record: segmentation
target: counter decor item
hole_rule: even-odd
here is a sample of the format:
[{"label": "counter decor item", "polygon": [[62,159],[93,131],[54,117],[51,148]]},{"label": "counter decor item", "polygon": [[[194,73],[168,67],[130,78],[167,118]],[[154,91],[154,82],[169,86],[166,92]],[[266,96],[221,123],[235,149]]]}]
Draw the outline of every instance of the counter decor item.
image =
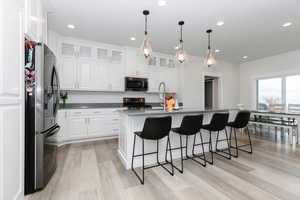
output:
[{"label": "counter decor item", "polygon": [[63,107],[65,107],[66,101],[68,98],[68,94],[65,90],[65,92],[61,91],[60,93],[60,97],[63,101]]},{"label": "counter decor item", "polygon": [[168,112],[172,112],[174,107],[176,103],[176,102],[173,97],[173,94],[169,93],[168,94],[167,92],[165,101],[166,107],[166,111]]}]

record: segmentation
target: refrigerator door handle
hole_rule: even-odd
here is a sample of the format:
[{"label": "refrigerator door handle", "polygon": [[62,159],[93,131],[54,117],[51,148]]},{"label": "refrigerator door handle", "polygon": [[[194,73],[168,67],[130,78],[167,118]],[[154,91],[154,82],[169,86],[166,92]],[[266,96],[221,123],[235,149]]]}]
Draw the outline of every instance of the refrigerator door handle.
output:
[{"label": "refrigerator door handle", "polygon": [[54,135],[58,132],[60,132],[58,131],[62,128],[60,126],[56,126],[56,127],[46,134],[45,137],[50,137]]}]

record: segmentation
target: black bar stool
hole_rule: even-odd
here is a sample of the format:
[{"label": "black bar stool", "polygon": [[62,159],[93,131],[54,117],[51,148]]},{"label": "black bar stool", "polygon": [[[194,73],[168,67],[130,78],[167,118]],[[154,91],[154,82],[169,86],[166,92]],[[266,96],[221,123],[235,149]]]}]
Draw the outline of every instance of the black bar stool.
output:
[{"label": "black bar stool", "polygon": [[[202,166],[206,166],[206,162],[203,144],[203,139],[201,133],[200,136],[202,146],[202,150],[203,154],[199,155],[195,155],[195,149],[196,143],[195,145],[196,137],[197,133],[200,132],[200,129],[202,125],[203,119],[203,115],[197,115],[191,116],[193,115],[189,116],[184,116],[180,127],[176,128],[171,128],[172,132],[179,134],[180,138],[180,147],[170,149],[172,150],[176,150],[180,149],[181,153],[181,169],[180,169],[174,165],[174,168],[178,170],[181,173],[183,173],[183,160],[185,160],[190,159],[202,165]],[[194,135],[194,140],[192,152],[193,157],[188,156],[188,140],[189,136],[191,136]],[[183,146],[182,141],[182,136],[186,136],[186,144],[187,145]],[[187,150],[186,151],[185,159],[183,157],[183,149]],[[204,161],[203,164],[194,158],[198,158]]]},{"label": "black bar stool", "polygon": [[[215,113],[212,118],[210,122],[210,124],[204,125],[203,124],[202,128],[209,131],[209,143],[208,141],[209,146],[209,150],[211,154],[211,161],[206,160],[208,163],[213,164],[213,153],[219,155],[228,159],[231,159],[231,155],[230,146],[229,140],[226,128],[227,122],[228,124],[229,113]],[[227,149],[219,150],[218,147],[218,143],[222,141],[227,141],[228,148]],[[215,147],[215,151],[213,151],[212,146],[212,132],[217,132],[217,135]],[[219,140],[219,137],[220,131],[224,131],[226,138],[226,139]],[[229,152],[227,153],[228,157],[218,152],[226,153],[223,151],[227,150]],[[206,143],[205,143],[203,144],[208,144]]]},{"label": "black bar stool", "polygon": [[[170,150],[170,157],[171,161],[162,163],[159,160],[159,140],[164,138],[167,137],[167,149],[171,149],[170,138],[169,140],[169,135],[171,128],[172,119],[169,115],[168,117],[154,118],[146,118],[143,129],[141,132],[135,132],[134,135],[134,139],[133,150],[131,168],[141,183],[142,184],[144,184],[144,173],[145,169],[147,169],[160,166],[163,168],[173,176],[174,174],[173,164],[172,157],[172,153]],[[157,151],[155,152],[145,153],[144,150],[144,142],[145,138],[147,140],[156,140],[157,142]],[[144,156],[146,155],[150,155],[152,154],[156,154],[157,160],[157,165],[155,165],[147,167],[144,166]],[[133,167],[135,157],[142,157],[142,177],[140,177]],[[135,148],[136,136],[139,136],[142,140],[142,154],[136,155],[135,154]],[[171,167],[171,171],[167,169],[164,165],[165,165],[170,163]],[[166,162],[167,158],[165,158]]]},{"label": "black bar stool", "polygon": [[[235,149],[236,153],[234,155],[232,152],[232,156],[237,157],[238,157],[238,150],[243,151],[251,154],[253,152],[252,149],[252,144],[249,131],[248,124],[250,119],[250,115],[251,115],[250,111],[239,111],[234,121],[227,124],[230,128],[230,142],[231,148]],[[248,144],[238,145],[236,131],[236,129],[246,129],[246,131],[248,135],[249,142]],[[232,128],[234,131],[235,146],[233,146],[231,145],[232,137]],[[241,149],[241,147],[245,147],[243,146],[250,146],[250,150]]]}]

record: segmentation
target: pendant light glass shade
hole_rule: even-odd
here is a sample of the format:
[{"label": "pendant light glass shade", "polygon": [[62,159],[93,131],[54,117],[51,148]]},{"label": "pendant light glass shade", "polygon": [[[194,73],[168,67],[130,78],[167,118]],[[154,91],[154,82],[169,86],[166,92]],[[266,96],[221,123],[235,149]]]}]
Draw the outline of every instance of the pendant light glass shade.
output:
[{"label": "pendant light glass shade", "polygon": [[184,25],[184,21],[179,21],[178,24],[180,27],[180,42],[178,46],[177,47],[176,54],[176,58],[178,61],[178,62],[182,63],[186,60],[187,56],[185,51],[184,48],[184,43],[182,37],[182,26]]},{"label": "pendant light glass shade", "polygon": [[216,64],[216,61],[213,55],[213,52],[211,48],[211,36],[212,30],[210,29],[206,31],[208,35],[208,49],[207,54],[204,60],[204,64],[209,66],[209,67]]},{"label": "pendant light glass shade", "polygon": [[150,43],[149,38],[146,37],[143,42],[141,47],[141,51],[145,58],[149,58],[147,57],[151,56],[152,52],[151,44]]},{"label": "pendant light glass shade", "polygon": [[144,32],[145,34],[145,38],[141,46],[141,52],[144,56],[146,58],[150,57],[152,54],[152,50],[149,38],[148,39],[147,20],[147,16],[151,13],[147,10],[145,10],[144,9],[143,14],[145,17],[145,28]]},{"label": "pendant light glass shade", "polygon": [[210,49],[209,48],[206,58],[205,56],[205,61],[204,61],[206,65],[211,66],[211,65],[215,65],[216,63],[216,61],[213,55],[213,51]]},{"label": "pendant light glass shade", "polygon": [[186,53],[184,49],[184,45],[183,42],[179,42],[181,43],[177,46],[178,48],[176,51],[176,59],[181,63],[183,63],[187,58]]}]

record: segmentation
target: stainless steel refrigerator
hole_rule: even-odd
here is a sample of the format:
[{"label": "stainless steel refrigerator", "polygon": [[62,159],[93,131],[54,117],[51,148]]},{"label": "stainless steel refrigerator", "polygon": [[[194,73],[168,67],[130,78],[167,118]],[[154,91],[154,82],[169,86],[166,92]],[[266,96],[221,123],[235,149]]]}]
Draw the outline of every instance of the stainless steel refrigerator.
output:
[{"label": "stainless steel refrigerator", "polygon": [[51,141],[51,137],[59,133],[60,127],[57,123],[56,117],[59,105],[59,81],[56,66],[56,58],[53,52],[45,45],[40,43],[36,43],[32,41],[25,40],[25,193],[28,194],[32,193],[45,187],[56,170],[57,148]]}]

